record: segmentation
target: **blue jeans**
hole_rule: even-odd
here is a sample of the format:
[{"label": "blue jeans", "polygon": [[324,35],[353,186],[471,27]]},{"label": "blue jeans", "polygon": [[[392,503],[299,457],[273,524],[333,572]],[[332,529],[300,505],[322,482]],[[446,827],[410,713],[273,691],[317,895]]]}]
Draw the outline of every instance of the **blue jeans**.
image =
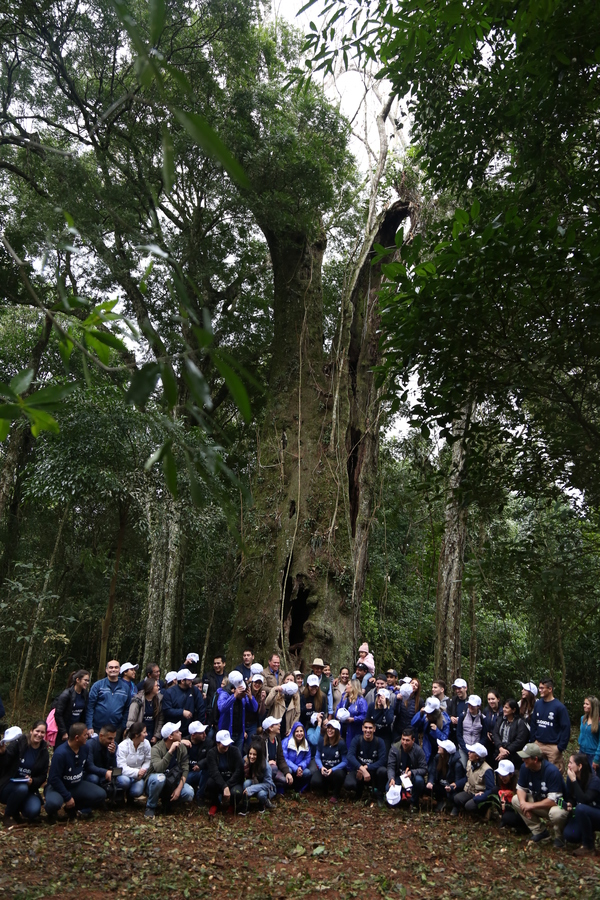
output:
[{"label": "blue jeans", "polygon": [[[114,781],[117,787],[123,789],[125,793],[127,793],[133,780],[126,776],[122,775],[117,777]],[[84,780],[90,783],[98,785],[104,788],[109,783],[105,780],[101,780],[100,777],[94,774],[88,774],[84,776]]]},{"label": "blue jeans", "polygon": [[15,783],[9,781],[4,787],[0,795],[0,802],[5,803],[6,805],[5,815],[12,817],[19,813],[29,820],[36,818],[39,814],[41,809],[41,799],[37,793],[31,791],[29,785],[24,783]]},{"label": "blue jeans", "polygon": [[[106,800],[106,792],[99,786],[89,781],[83,780],[77,784],[66,786],[75,802],[75,809],[84,809],[98,807]],[[61,794],[51,787],[47,787],[45,797],[45,807],[48,815],[53,815],[62,807],[65,801]]]},{"label": "blue jeans", "polygon": [[[147,778],[146,789],[148,798],[146,806],[151,809],[156,809],[161,796],[162,791],[164,787],[165,778],[164,774],[153,773]],[[180,796],[180,800],[187,802],[191,802],[194,797],[194,789],[187,783],[183,785]]]},{"label": "blue jeans", "polygon": [[600,808],[593,807],[583,804],[578,804],[575,808],[575,823],[579,825],[581,836],[581,842],[583,846],[588,848],[593,849],[595,844],[595,837],[594,832],[600,830]]},{"label": "blue jeans", "polygon": [[196,771],[190,771],[186,780],[186,783],[194,790],[196,798],[199,801],[203,799],[208,775],[207,769]]}]

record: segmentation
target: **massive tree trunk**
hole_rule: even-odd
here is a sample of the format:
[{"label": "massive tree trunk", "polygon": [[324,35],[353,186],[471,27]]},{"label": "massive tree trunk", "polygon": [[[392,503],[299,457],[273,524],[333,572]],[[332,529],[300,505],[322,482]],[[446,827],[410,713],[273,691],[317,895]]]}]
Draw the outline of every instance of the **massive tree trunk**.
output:
[{"label": "massive tree trunk", "polygon": [[436,632],[434,662],[435,677],[442,677],[449,686],[461,673],[461,601],[467,528],[467,508],[461,490],[466,461],[466,439],[471,413],[470,404],[454,423],[453,430],[454,439],[445,513],[445,526],[439,561],[436,601]]},{"label": "massive tree trunk", "polygon": [[[357,647],[360,604],[364,587],[368,532],[371,517],[379,430],[379,399],[370,368],[378,360],[377,313],[376,294],[381,282],[381,264],[372,265],[372,253],[366,254],[343,307],[340,330],[331,353],[324,353],[321,269],[325,243],[323,234],[309,239],[304,233],[279,235],[263,227],[270,248],[274,280],[274,337],[268,403],[261,433],[253,488],[254,506],[248,515],[245,556],[241,572],[235,624],[229,654],[233,660],[249,642],[261,660],[277,649],[286,668],[308,666],[314,656],[323,656],[334,665],[352,660]],[[408,213],[408,204],[398,202],[383,215],[374,242],[390,244],[399,225]]]},{"label": "massive tree trunk", "polygon": [[180,504],[166,491],[161,497],[148,500],[147,507],[150,553],[150,570],[148,582],[148,599],[144,663],[159,662],[162,671],[170,670],[174,665],[179,663],[180,647],[180,624],[183,619],[183,576],[185,568],[185,538],[182,529]]}]

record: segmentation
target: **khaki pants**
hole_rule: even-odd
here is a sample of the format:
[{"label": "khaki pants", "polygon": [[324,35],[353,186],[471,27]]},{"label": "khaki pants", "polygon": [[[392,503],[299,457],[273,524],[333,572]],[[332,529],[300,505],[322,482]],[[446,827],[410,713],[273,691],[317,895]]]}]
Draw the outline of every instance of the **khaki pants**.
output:
[{"label": "khaki pants", "polygon": [[566,776],[566,772],[563,755],[558,749],[557,745],[555,745],[538,742],[537,743],[541,750],[544,757],[551,763],[558,767],[564,779]]},{"label": "khaki pants", "polygon": [[[567,809],[562,809],[555,805],[549,809],[539,810],[531,813],[530,817],[526,817],[522,811],[517,793],[515,793],[512,799],[512,807],[521,817],[529,829],[534,835],[542,832],[547,829],[548,823],[553,830],[555,837],[561,837],[567,820],[568,814]],[[526,801],[530,802],[534,799],[528,792]]]}]

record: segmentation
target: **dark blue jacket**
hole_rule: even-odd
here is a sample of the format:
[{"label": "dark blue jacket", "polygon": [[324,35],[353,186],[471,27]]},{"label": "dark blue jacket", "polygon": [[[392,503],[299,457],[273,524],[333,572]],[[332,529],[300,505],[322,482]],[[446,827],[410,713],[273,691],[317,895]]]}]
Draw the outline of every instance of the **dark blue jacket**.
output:
[{"label": "dark blue jacket", "polygon": [[570,737],[570,721],[567,708],[556,698],[551,701],[537,700],[530,718],[530,742],[538,741],[543,743],[556,745],[562,753],[567,747]]},{"label": "dark blue jacket", "polygon": [[547,799],[549,794],[555,794],[558,796],[564,796],[566,789],[565,784],[559,769],[556,766],[543,758],[539,772],[533,772],[522,764],[519,774],[517,786],[524,790],[534,795],[534,801],[537,802]]},{"label": "dark blue jacket", "polygon": [[89,693],[85,721],[88,728],[98,732],[102,726],[112,724],[118,729],[125,729],[131,697],[129,684],[119,678],[116,683],[110,682],[107,677],[94,683]]},{"label": "dark blue jacket", "polygon": [[443,783],[443,786],[457,783],[464,780],[466,775],[465,770],[462,763],[458,749],[449,758],[445,777],[441,774],[437,767],[438,759],[438,754],[430,756],[428,767],[428,779],[432,784]]},{"label": "dark blue jacket", "polygon": [[[187,736],[189,724],[193,721],[199,721],[206,725],[206,707],[202,692],[194,686],[183,688],[177,685],[166,690],[163,694],[162,705],[165,721],[173,723],[181,722],[181,728],[182,736]],[[189,718],[183,716],[184,709],[192,714]]]},{"label": "dark blue jacket", "polygon": [[391,745],[392,739],[392,728],[394,717],[394,710],[391,708],[376,708],[374,702],[368,705],[367,718],[372,720],[375,726],[375,730],[376,736],[383,739],[387,746]]},{"label": "dark blue jacket", "polygon": [[347,768],[347,746],[343,739],[340,739],[336,745],[325,745],[322,737],[319,742],[315,758],[315,762],[320,771],[321,768],[331,769],[333,771]]},{"label": "dark blue jacket", "polygon": [[79,784],[82,780],[87,769],[87,745],[81,747],[78,754],[74,753],[66,741],[54,751],[51,762],[48,777],[48,786],[59,793],[66,803],[71,799],[70,786]]},{"label": "dark blue jacket", "polygon": [[363,696],[358,696],[355,702],[348,705],[347,695],[344,694],[341,699],[336,708],[336,712],[342,708],[346,708],[353,719],[353,722],[347,722],[342,723],[342,730],[346,744],[350,744],[354,737],[362,733],[362,726],[367,714],[367,703]]},{"label": "dark blue jacket", "polygon": [[366,764],[369,772],[373,777],[377,772],[378,768],[386,766],[387,757],[387,753],[384,741],[376,735],[371,742],[367,742],[362,735],[357,735],[352,741],[347,756],[347,767],[349,771],[355,771],[359,769],[361,765]]},{"label": "dark blue jacket", "polygon": [[87,755],[86,775],[92,774],[97,776],[103,782],[106,776],[106,771],[116,767],[116,752],[110,753],[107,748],[101,744],[97,735],[86,743],[85,748]]},{"label": "dark blue jacket", "polygon": [[5,709],[1,697],[0,700],[0,719],[1,721],[4,717],[5,715]]}]

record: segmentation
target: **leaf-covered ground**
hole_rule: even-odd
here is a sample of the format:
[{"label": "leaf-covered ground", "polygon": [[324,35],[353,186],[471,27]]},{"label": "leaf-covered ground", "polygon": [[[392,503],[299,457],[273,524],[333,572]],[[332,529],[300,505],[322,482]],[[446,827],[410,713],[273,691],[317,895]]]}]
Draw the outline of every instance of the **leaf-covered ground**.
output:
[{"label": "leaf-covered ground", "polygon": [[0,891],[7,898],[83,897],[87,900],[106,900],[106,896],[174,900],[215,895],[219,900],[309,898],[412,898],[600,898],[600,858],[580,860],[549,846],[527,846],[525,838],[498,829],[497,824],[442,817],[426,812],[416,815],[359,803],[340,802],[335,806],[311,795],[298,801],[286,797],[274,811],[237,818],[230,814],[209,819],[206,808],[188,807],[154,820],[143,820],[143,807],[97,814],[93,820],[52,827],[44,825],[0,832]]}]

